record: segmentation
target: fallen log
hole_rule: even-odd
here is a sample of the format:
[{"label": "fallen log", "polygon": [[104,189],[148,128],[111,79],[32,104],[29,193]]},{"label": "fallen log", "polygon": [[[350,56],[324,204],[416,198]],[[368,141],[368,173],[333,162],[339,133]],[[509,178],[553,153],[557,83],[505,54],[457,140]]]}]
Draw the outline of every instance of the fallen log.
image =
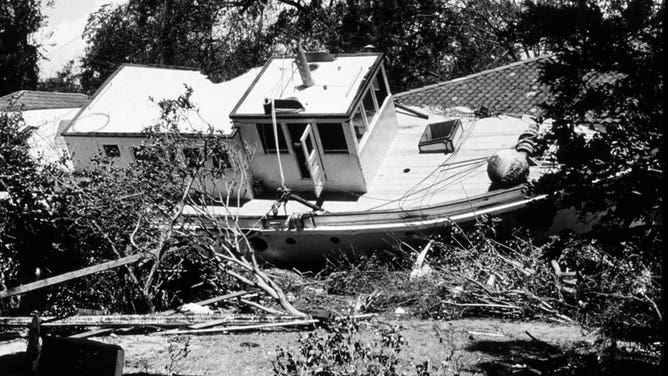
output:
[{"label": "fallen log", "polygon": [[[239,291],[208,299],[207,299],[194,303],[200,305],[206,305],[242,296],[249,294],[245,291]],[[84,332],[79,333],[69,336],[69,338],[86,338],[95,336],[104,335],[113,332],[114,328],[101,328],[99,329],[95,329]],[[172,309],[161,312],[161,314],[174,314],[178,312],[174,309]]]},{"label": "fallen log", "polygon": [[[48,322],[51,317],[44,317],[42,327],[71,327],[75,326],[108,328],[109,327],[151,326],[158,327],[185,327],[196,324],[216,320],[229,324],[250,324],[257,323],[287,321],[294,320],[293,316],[233,314],[215,313],[210,315],[186,314],[182,314],[122,315],[96,316],[72,316],[60,319],[58,321]],[[26,327],[30,325],[33,317],[23,316],[18,317],[0,317],[0,327]]]},{"label": "fallen log", "polygon": [[146,257],[144,254],[137,254],[95,265],[44,279],[5,290],[0,292],[0,299],[22,294],[75,279],[96,273],[136,262]]}]

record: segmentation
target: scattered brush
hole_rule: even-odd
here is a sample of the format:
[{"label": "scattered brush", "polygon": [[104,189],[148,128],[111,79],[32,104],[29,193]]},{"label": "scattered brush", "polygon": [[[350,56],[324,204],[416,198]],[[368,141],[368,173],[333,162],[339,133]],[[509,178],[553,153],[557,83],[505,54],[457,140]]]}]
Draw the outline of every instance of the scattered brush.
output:
[{"label": "scattered brush", "polygon": [[358,296],[359,308],[372,312],[392,312],[399,308],[412,311],[413,316],[436,319],[469,316],[490,316],[520,318],[548,318],[560,321],[572,322],[568,315],[574,307],[563,289],[564,285],[543,257],[543,249],[518,236],[509,241],[496,241],[494,235],[495,223],[481,220],[472,231],[466,232],[454,225],[448,237],[435,237],[423,252],[425,260],[420,267],[429,271],[424,273],[410,273],[415,267],[416,252],[409,253],[410,245],[389,256],[385,252],[351,256],[330,264],[323,276],[327,293],[335,295]]}]

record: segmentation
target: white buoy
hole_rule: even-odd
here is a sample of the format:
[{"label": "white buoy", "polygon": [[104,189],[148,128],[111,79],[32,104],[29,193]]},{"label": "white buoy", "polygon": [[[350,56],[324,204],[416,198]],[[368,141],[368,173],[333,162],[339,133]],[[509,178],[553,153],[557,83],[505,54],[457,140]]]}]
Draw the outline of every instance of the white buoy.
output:
[{"label": "white buoy", "polygon": [[500,188],[508,188],[522,183],[527,180],[529,173],[529,166],[526,153],[520,152],[513,149],[503,149],[491,156],[488,160],[487,173],[493,185]]}]

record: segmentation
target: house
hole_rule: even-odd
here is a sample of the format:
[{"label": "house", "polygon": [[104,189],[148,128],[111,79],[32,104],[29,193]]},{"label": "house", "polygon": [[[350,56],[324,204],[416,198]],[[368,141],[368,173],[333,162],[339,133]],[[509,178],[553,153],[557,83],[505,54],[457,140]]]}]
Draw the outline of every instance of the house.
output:
[{"label": "house", "polygon": [[[191,145],[184,145],[183,152],[188,157],[199,152],[198,134],[210,132],[231,148],[242,149],[242,142],[228,115],[239,96],[254,79],[259,69],[254,69],[232,80],[216,84],[197,70],[181,68],[124,64],[103,83],[86,106],[79,111],[63,134],[76,169],[88,168],[95,157],[101,154],[111,159],[119,166],[128,166],[140,158],[139,148],[147,138],[145,130],[159,121],[161,114],[160,101],[175,99],[185,94],[188,87],[193,90],[189,101],[196,107],[187,111],[177,124],[179,133],[192,139]],[[238,180],[235,192],[243,199],[252,199],[252,190],[249,182],[243,182],[243,187],[238,187]],[[230,166],[229,174],[233,176],[236,166]],[[204,189],[213,190],[219,188],[212,185]],[[221,159],[229,160],[227,155]]]},{"label": "house", "polygon": [[541,104],[549,102],[551,95],[549,87],[540,81],[541,65],[550,60],[552,56],[542,56],[513,63],[450,80],[395,94],[395,102],[408,106],[426,107],[431,106],[444,109],[467,108],[473,110],[483,110],[492,114],[501,113],[508,115],[520,117],[524,115],[541,115]]},{"label": "house", "polygon": [[33,129],[33,133],[29,139],[30,152],[33,157],[46,162],[56,162],[68,151],[61,134],[80,109],[88,102],[88,95],[76,93],[49,92],[22,90],[0,97],[0,110],[21,111],[25,126]]}]

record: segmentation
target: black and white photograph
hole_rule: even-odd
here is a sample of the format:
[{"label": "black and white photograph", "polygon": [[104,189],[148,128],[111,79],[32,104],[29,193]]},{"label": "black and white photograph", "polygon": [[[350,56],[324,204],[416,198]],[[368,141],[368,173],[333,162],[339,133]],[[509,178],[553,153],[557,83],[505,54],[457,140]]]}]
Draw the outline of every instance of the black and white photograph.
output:
[{"label": "black and white photograph", "polygon": [[665,2],[656,0],[0,0],[0,376],[258,376],[469,376],[662,375],[664,350],[663,211],[665,148],[663,136],[663,42]]}]

